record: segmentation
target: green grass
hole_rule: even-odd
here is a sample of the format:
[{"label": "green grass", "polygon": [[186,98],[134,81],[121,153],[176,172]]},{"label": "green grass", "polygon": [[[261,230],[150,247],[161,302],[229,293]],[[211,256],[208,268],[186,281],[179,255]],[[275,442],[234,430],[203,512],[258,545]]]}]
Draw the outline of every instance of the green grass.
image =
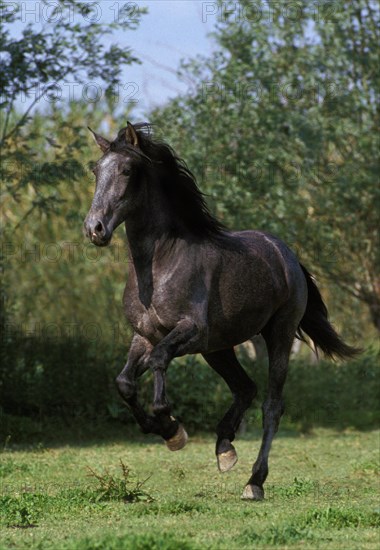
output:
[{"label": "green grass", "polygon": [[266,489],[266,501],[259,503],[241,501],[240,496],[247,479],[259,444],[260,431],[239,438],[235,441],[240,460],[234,470],[224,475],[218,474],[214,453],[214,440],[212,436],[193,436],[184,450],[177,453],[170,453],[159,439],[137,436],[128,438],[47,445],[43,443],[12,448],[9,442],[0,456],[0,549],[109,550],[162,550],[284,548],[295,548],[343,550],[379,548],[379,524],[379,432],[336,431],[319,429],[313,435],[301,436],[295,432],[280,432],[273,446]]}]

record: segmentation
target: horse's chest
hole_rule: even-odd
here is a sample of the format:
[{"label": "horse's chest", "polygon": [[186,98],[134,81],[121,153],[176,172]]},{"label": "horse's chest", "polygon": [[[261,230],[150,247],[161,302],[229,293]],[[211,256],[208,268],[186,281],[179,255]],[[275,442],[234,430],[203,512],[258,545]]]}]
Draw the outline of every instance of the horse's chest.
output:
[{"label": "horse's chest", "polygon": [[128,320],[136,332],[149,340],[153,344],[155,344],[168,334],[173,327],[174,320],[171,315],[167,315],[166,309],[156,297],[146,289],[144,292],[139,291],[138,286],[133,284],[126,285],[124,296],[124,304],[126,316]]}]

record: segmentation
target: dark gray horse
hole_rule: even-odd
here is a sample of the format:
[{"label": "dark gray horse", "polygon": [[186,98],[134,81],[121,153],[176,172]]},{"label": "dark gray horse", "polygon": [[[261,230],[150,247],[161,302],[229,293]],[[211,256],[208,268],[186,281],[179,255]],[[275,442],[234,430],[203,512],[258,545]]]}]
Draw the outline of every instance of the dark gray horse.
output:
[{"label": "dark gray horse", "polygon": [[[210,213],[191,173],[168,145],[154,141],[150,136],[149,125],[132,126],[129,122],[112,143],[93,132],[94,138],[104,154],[95,166],[96,188],[91,208],[85,220],[85,233],[95,245],[104,246],[108,244],[116,227],[125,222],[129,253],[129,276],[124,295],[126,315],[134,331],[127,363],[117,379],[118,389],[143,431],[162,435],[171,451],[182,448],[188,439],[184,428],[172,417],[166,396],[165,375],[168,365],[173,358],[189,354],[201,353],[210,366],[226,381],[233,395],[233,403],[217,427],[216,454],[220,471],[225,472],[237,462],[237,455],[232,443],[244,413],[250,405],[257,392],[256,386],[240,365],[234,353],[234,346],[261,332],[266,342],[269,356],[269,387],[263,406],[263,440],[251,475],[242,498],[258,500],[264,497],[263,485],[268,473],[268,455],[284,409],[282,395],[288,367],[290,349],[295,335],[303,339],[303,330],[323,352],[330,356],[349,357],[359,351],[343,343],[327,319],[327,311],[315,283],[290,249],[280,239],[261,231],[228,232]],[[153,415],[148,416],[137,399],[137,378],[150,368],[154,375]]]}]

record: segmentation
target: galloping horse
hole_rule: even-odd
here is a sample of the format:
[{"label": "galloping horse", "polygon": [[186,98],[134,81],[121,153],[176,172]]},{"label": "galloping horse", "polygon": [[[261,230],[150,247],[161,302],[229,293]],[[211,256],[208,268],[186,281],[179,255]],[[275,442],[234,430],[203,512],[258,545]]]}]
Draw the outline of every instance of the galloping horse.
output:
[{"label": "galloping horse", "polygon": [[[167,144],[156,141],[150,136],[149,125],[133,125],[128,123],[112,142],[91,131],[103,155],[94,168],[96,188],[91,208],[84,223],[86,235],[96,246],[107,246],[114,231],[124,221],[129,254],[129,275],[124,294],[125,313],[134,331],[127,362],[117,379],[118,389],[144,433],[153,433],[162,436],[170,450],[178,450],[186,444],[187,435],[183,427],[173,418],[166,396],[165,374],[171,359],[184,355],[200,353],[211,367],[225,380],[233,395],[233,403],[217,426],[216,454],[219,470],[225,472],[232,468],[238,459],[232,443],[240,423],[257,392],[257,387],[239,363],[233,347],[260,333],[265,338],[269,357],[269,380],[267,396],[263,404],[263,436],[260,449],[242,498],[260,501],[264,496],[263,484],[268,474],[268,455],[284,409],[282,393],[287,373],[291,346],[296,335],[303,340],[305,332],[318,348],[331,357],[349,358],[359,351],[345,344],[328,321],[326,308],[315,282],[290,249],[279,239],[263,231],[229,232],[210,212],[191,172]],[[139,403],[137,395],[137,379],[149,368],[154,374],[153,415],[148,415]]]}]

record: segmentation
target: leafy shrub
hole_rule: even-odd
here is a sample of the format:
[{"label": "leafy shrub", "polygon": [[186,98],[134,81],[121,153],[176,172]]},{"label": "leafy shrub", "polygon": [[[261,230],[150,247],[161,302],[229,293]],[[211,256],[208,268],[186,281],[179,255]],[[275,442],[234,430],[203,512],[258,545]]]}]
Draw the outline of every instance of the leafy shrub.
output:
[{"label": "leafy shrub", "polygon": [[44,506],[48,497],[39,494],[29,493],[23,493],[18,497],[6,496],[0,497],[0,514],[2,521],[9,527],[18,527],[23,528],[36,526],[42,514]]},{"label": "leafy shrub", "polygon": [[148,478],[143,481],[139,481],[130,470],[128,466],[124,464],[120,459],[121,477],[117,477],[108,470],[102,473],[98,473],[89,467],[90,476],[94,477],[98,481],[99,485],[94,494],[94,498],[96,502],[103,501],[119,500],[128,503],[142,501],[149,502],[155,499],[142,489]]},{"label": "leafy shrub", "polygon": [[109,392],[110,374],[104,365],[107,354],[99,345],[82,341],[78,338],[54,340],[27,337],[15,334],[11,347],[11,355],[3,361],[0,373],[1,379],[0,394],[2,406],[5,412],[15,415],[38,417],[57,415],[68,417],[79,414],[93,416],[99,411],[105,411]]},{"label": "leafy shrub", "polygon": [[379,414],[379,398],[380,384],[378,376],[380,354],[380,350],[370,349],[366,353],[352,361],[339,364],[335,364],[327,361],[321,361],[312,365],[298,361],[291,363],[287,383],[285,387],[285,419],[289,420],[303,431],[307,431],[314,426],[322,426],[339,428],[352,427],[359,429],[366,429],[378,426]]},{"label": "leafy shrub", "polygon": [[[59,419],[72,429],[74,419],[93,423],[100,420],[112,420],[135,424],[133,417],[116,392],[114,380],[125,361],[126,349],[103,342],[90,342],[78,338],[42,339],[9,331],[0,341],[0,367],[1,437],[3,441],[11,435],[13,443],[26,437],[43,437],[45,420]],[[326,361],[310,364],[304,360],[293,360],[290,365],[288,378],[285,388],[285,412],[281,426],[308,432],[315,426],[367,429],[378,425],[379,411],[379,380],[377,376],[380,351],[371,348],[367,353],[348,363],[336,364]],[[169,401],[172,405],[172,413],[191,430],[213,431],[233,400],[226,383],[197,355],[173,360],[167,373]],[[259,393],[245,418],[250,426],[261,427],[261,404],[265,397],[268,371],[266,363],[249,362],[243,357],[243,366],[258,385]],[[153,389],[152,377],[148,372],[139,382],[140,398],[148,410],[152,403]]]}]

